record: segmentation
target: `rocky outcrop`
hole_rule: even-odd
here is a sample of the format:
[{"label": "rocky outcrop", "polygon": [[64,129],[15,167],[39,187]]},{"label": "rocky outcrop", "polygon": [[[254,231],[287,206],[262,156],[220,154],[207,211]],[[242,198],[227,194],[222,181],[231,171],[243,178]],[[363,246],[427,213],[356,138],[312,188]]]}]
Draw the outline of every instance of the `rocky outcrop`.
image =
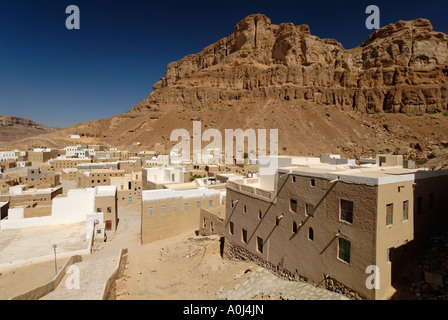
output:
[{"label": "rocky outcrop", "polygon": [[43,126],[32,121],[31,120],[18,117],[0,115],[0,127],[22,126],[24,127],[35,128],[39,128],[44,129],[45,126]]},{"label": "rocky outcrop", "polygon": [[40,134],[50,132],[57,130],[56,128],[52,128],[35,122],[31,120],[18,117],[10,116],[0,115],[0,142],[9,142],[17,140],[34,136]]},{"label": "rocky outcrop", "polygon": [[169,64],[164,77],[155,84],[149,97],[136,106],[130,111],[162,111],[168,106],[177,105],[195,110],[233,103],[253,102],[270,100],[278,101],[306,100],[315,104],[332,105],[341,109],[358,111],[362,113],[402,113],[418,115],[428,112],[446,111],[448,104],[448,35],[434,31],[430,22],[425,19],[398,22],[375,31],[358,47],[347,50],[334,39],[322,39],[312,35],[308,26],[289,23],[274,25],[265,15],[255,14],[247,17],[235,26],[234,33],[205,48],[202,52],[187,56],[180,60]]}]

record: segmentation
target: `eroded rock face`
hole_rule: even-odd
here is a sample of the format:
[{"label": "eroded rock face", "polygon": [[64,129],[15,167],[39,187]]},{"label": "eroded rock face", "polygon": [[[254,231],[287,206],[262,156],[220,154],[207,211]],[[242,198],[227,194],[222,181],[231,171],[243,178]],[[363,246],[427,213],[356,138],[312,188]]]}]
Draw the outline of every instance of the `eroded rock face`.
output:
[{"label": "eroded rock face", "polygon": [[345,110],[353,110],[365,113],[387,112],[413,114],[446,111],[448,104],[448,35],[434,31],[430,22],[425,19],[397,22],[373,32],[364,43],[353,49],[347,50],[334,39],[321,39],[312,35],[307,25],[296,26],[291,23],[275,25],[264,15],[250,15],[235,26],[234,33],[205,48],[202,52],[187,56],[180,60],[169,64],[164,77],[154,85],[152,94],[130,111],[163,110],[166,105],[180,105],[195,110],[216,105],[225,105],[247,101],[253,102],[271,100],[275,101],[308,100],[317,104],[333,105]]},{"label": "eroded rock face", "polygon": [[6,116],[0,115],[0,127],[5,127],[20,126],[32,128],[39,128],[43,126],[36,123],[31,120],[18,117],[10,116]]}]

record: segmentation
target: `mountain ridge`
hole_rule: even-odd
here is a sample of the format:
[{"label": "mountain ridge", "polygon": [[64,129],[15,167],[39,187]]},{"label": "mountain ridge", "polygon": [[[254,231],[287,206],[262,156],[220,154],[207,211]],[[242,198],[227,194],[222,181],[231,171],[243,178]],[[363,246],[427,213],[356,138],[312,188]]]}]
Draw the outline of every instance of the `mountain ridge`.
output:
[{"label": "mountain ridge", "polygon": [[[395,22],[374,32],[356,48],[346,49],[335,39],[321,39],[311,34],[309,26],[289,23],[274,25],[265,15],[255,14],[247,17],[236,24],[232,34],[206,47],[202,51],[168,64],[165,74],[154,86],[148,97],[126,112],[114,117],[86,122],[52,133],[40,136],[56,146],[68,134],[78,134],[87,139],[120,147],[129,145],[136,141],[149,148],[159,141],[169,147],[177,143],[170,141],[170,134],[175,129],[183,128],[192,133],[192,120],[201,121],[203,129],[279,129],[279,154],[311,155],[317,156],[323,153],[337,153],[350,157],[373,156],[377,153],[400,153],[409,158],[428,158],[435,168],[446,167],[448,112],[448,35],[434,30],[428,19]],[[416,144],[425,148],[415,149]]]}]

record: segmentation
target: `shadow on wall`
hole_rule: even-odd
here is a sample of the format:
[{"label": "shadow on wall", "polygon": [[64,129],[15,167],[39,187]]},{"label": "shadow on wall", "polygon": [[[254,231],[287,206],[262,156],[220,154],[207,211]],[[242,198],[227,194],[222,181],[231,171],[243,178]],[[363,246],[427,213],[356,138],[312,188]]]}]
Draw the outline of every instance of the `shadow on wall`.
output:
[{"label": "shadow on wall", "polygon": [[416,172],[413,196],[414,196],[414,205],[412,214],[414,226],[414,239],[396,248],[393,248],[391,252],[392,272],[392,285],[398,290],[392,298],[413,298],[408,296],[409,289],[413,283],[424,281],[424,271],[421,267],[422,263],[423,254],[434,248],[427,248],[430,244],[430,237],[442,232],[448,235],[448,199],[446,196],[446,190],[448,190],[448,176],[444,175],[434,176],[434,171],[424,172]]}]

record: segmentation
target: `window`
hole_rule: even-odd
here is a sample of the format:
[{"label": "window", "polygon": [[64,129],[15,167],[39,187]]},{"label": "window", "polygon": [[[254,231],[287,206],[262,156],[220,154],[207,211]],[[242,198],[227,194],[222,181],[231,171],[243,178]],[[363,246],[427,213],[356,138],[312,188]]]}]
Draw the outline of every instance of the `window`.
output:
[{"label": "window", "polygon": [[290,211],[295,212],[297,212],[297,200],[291,199],[290,200]]},{"label": "window", "polygon": [[176,213],[177,213],[177,208],[178,210],[177,204],[174,204],[173,207],[173,212]]},{"label": "window", "polygon": [[258,219],[261,220],[262,218],[262,211],[260,210],[258,210]]},{"label": "window", "polygon": [[340,219],[344,221],[346,221],[350,223],[353,223],[353,203],[352,201],[342,200],[340,202]]},{"label": "window", "polygon": [[392,248],[388,248],[390,249],[387,249],[387,261],[390,262],[392,261]]},{"label": "window", "polygon": [[161,208],[161,213],[162,215],[165,214],[165,205],[162,205]]},{"label": "window", "polygon": [[213,205],[213,201],[211,200],[209,200],[209,207],[212,207]]},{"label": "window", "polygon": [[229,232],[232,236],[234,233],[234,223],[232,222],[230,222],[229,227]]},{"label": "window", "polygon": [[431,193],[429,195],[429,209],[432,210],[434,206],[434,195],[435,194]]},{"label": "window", "polygon": [[257,237],[257,249],[259,253],[263,253],[263,239],[259,237]]},{"label": "window", "polygon": [[340,259],[348,263],[350,263],[350,242],[344,239],[340,238],[339,239],[339,253],[338,255],[339,259]]},{"label": "window", "polygon": [[246,213],[247,213],[247,208],[245,204],[243,207],[243,212]]},{"label": "window", "polygon": [[203,227],[205,230],[206,226],[206,220],[207,219],[203,218]]},{"label": "window", "polygon": [[312,217],[314,216],[314,206],[310,205],[311,204],[306,204],[306,215]]},{"label": "window", "polygon": [[408,220],[409,216],[409,201],[404,201],[403,204],[403,221],[404,221]]},{"label": "window", "polygon": [[188,203],[184,203],[184,211],[188,211]]},{"label": "window", "polygon": [[292,182],[295,183],[296,181],[296,177],[294,176],[292,176]]},{"label": "window", "polygon": [[310,183],[313,188],[315,185],[315,179],[311,179]]},{"label": "window", "polygon": [[107,208],[107,213],[112,213],[112,208],[110,207]]},{"label": "window", "polygon": [[213,232],[214,232],[213,222],[210,222],[210,231]]},{"label": "window", "polygon": [[153,215],[153,207],[149,207],[148,210],[148,215],[151,216]]},{"label": "window", "polygon": [[417,214],[420,215],[423,213],[423,199],[422,197],[418,197],[417,204]]},{"label": "window", "polygon": [[293,234],[297,234],[298,230],[298,227],[296,222],[294,220],[292,230]]},{"label": "window", "polygon": [[97,213],[103,212],[101,210],[101,208],[97,208]]},{"label": "window", "polygon": [[393,204],[388,204],[386,207],[386,224],[387,226],[392,225],[393,221]]},{"label": "window", "polygon": [[197,209],[200,209],[200,202],[197,202],[196,206],[197,204]]},{"label": "window", "polygon": [[247,230],[243,229],[242,230],[242,241],[243,243],[247,243]]},{"label": "window", "polygon": [[308,236],[309,240],[314,240],[314,230],[310,227],[308,231]]}]

